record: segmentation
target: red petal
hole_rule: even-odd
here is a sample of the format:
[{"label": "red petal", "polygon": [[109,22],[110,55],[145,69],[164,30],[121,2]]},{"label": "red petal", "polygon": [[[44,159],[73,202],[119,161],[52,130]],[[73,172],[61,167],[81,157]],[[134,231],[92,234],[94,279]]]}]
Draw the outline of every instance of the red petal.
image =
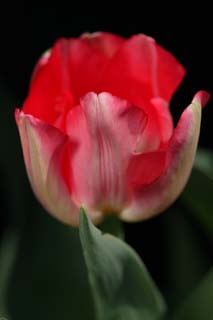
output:
[{"label": "red petal", "polygon": [[128,172],[127,170],[128,178],[128,183],[131,189],[132,188],[137,188],[151,183],[159,177],[165,169],[166,159],[166,152],[160,151],[156,152],[154,152],[138,154],[132,156],[129,163]]},{"label": "red petal", "polygon": [[24,112],[32,115],[50,124],[54,125],[64,132],[64,126],[67,113],[72,106],[78,104],[81,96],[90,91],[94,91],[99,92],[99,80],[109,60],[124,41],[121,37],[107,33],[96,33],[91,35],[85,34],[80,39],[62,39],[58,40],[52,49],[49,56],[42,56],[35,69],[32,81],[29,95],[23,107]]},{"label": "red petal", "polygon": [[[150,101],[151,98],[156,97],[160,97],[168,102],[171,98],[174,92],[181,81],[185,73],[184,69],[171,53],[162,48],[151,38],[141,34],[128,39],[113,58],[109,67],[108,68],[104,84],[110,88],[109,92],[128,100],[136,104],[136,102],[132,100],[135,94],[141,95],[141,107],[144,100]],[[129,83],[129,90],[126,91],[127,83]],[[135,92],[139,87],[140,83],[140,92]],[[107,90],[104,87],[103,90]]]},{"label": "red petal", "polygon": [[[58,40],[51,51],[49,58],[44,60],[43,56],[41,59],[33,77],[30,90],[29,95],[24,104],[23,109],[24,112],[42,120],[47,123],[54,125],[58,118],[65,114],[69,108],[73,105],[74,100],[72,92],[71,80],[70,80],[68,60],[68,46],[66,40],[62,39],[63,40]],[[60,124],[59,128],[63,131],[63,124]]]},{"label": "red petal", "polygon": [[159,95],[161,97],[165,100],[169,102],[171,100],[172,96],[176,90],[183,78],[185,74],[185,70],[184,68],[176,59],[172,54],[157,44],[155,44],[157,56],[157,70],[158,68],[157,75],[157,79]]},{"label": "red petal", "polygon": [[110,60],[120,47],[124,41],[124,39],[118,36],[107,33],[98,32],[93,34],[84,34],[81,38],[77,39],[71,39],[69,42],[69,54],[70,64],[69,69],[72,80],[73,90],[75,98],[76,104],[79,104],[79,99],[83,96],[88,92],[93,91],[97,93],[101,92],[100,84],[100,80],[101,80]]},{"label": "red petal", "polygon": [[96,32],[94,33],[84,33],[81,37],[88,46],[93,49],[91,50],[96,50],[105,56],[109,58],[112,58],[117,51],[123,43],[124,43],[125,39],[117,35],[105,32]]},{"label": "red petal", "polygon": [[161,98],[157,98],[159,97],[151,99],[152,106],[153,105],[154,106],[156,110],[157,118],[158,125],[161,143],[163,144],[167,143],[170,139],[173,133],[173,129],[174,129],[173,125],[173,121],[172,116],[170,112],[169,107],[167,102]]}]

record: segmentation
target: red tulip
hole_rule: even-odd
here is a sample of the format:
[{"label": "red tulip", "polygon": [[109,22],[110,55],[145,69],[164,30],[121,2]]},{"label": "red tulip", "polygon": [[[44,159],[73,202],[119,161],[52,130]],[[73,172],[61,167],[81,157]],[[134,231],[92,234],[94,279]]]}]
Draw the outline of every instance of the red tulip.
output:
[{"label": "red tulip", "polygon": [[204,91],[196,94],[191,104],[184,111],[175,130],[168,105],[174,92],[184,76],[185,70],[174,57],[151,38],[144,35],[136,35],[127,40],[115,35],[106,33],[83,34],[79,39],[59,39],[52,49],[43,55],[35,68],[28,96],[21,111],[16,109],[16,119],[21,139],[26,167],[30,182],[36,195],[45,208],[58,219],[73,225],[79,225],[79,207],[83,204],[87,207],[94,222],[100,222],[106,214],[116,214],[125,221],[138,221],[159,213],[169,206],[180,194],[190,174],[197,145],[200,127],[201,107],[205,105],[209,97]]}]

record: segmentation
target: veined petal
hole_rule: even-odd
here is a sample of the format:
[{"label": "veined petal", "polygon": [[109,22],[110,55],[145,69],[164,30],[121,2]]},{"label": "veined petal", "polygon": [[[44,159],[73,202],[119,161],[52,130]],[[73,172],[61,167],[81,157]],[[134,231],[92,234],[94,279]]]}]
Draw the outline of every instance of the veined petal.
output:
[{"label": "veined petal", "polygon": [[180,194],[184,187],[191,171],[196,151],[200,129],[202,103],[206,104],[210,96],[204,92],[199,92],[194,98],[190,106],[186,108],[181,117],[172,137],[168,147],[167,158],[167,166],[164,172],[157,180],[150,184],[135,189],[134,198],[131,205],[124,210],[121,214],[121,219],[128,221],[138,221],[144,219],[161,212],[167,208]]},{"label": "veined petal", "polygon": [[81,101],[81,105],[72,109],[67,120],[67,131],[72,140],[76,141],[77,149],[73,157],[73,165],[75,169],[73,172],[73,192],[76,202],[84,202],[93,208],[105,210],[119,211],[128,200],[126,181],[126,172],[129,158],[136,149],[146,125],[146,115],[141,109],[131,105],[126,101],[113,96],[108,93],[102,93],[98,95],[94,93],[88,93]]},{"label": "veined petal", "polygon": [[62,177],[61,170],[63,163],[64,154],[67,149],[71,149],[73,148],[72,144],[68,138],[55,128],[29,115],[23,114],[25,113],[16,109],[16,119],[21,139],[25,162],[29,179],[33,190],[39,200],[47,210],[49,212],[58,219],[66,223],[73,225],[78,225],[79,218],[78,209],[71,199],[70,193]]}]

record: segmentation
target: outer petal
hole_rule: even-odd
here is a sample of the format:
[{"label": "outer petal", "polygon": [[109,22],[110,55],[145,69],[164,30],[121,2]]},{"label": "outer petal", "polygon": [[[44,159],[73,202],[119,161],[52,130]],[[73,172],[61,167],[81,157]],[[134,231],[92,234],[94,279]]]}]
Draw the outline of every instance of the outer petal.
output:
[{"label": "outer petal", "polygon": [[[68,152],[72,153],[73,145],[70,141],[67,136],[63,135],[60,131],[49,125],[29,115],[26,115],[18,110],[16,110],[16,119],[21,139],[25,162],[30,182],[33,190],[39,200],[46,209],[49,212],[58,219],[73,226],[78,225],[79,219],[78,208],[71,199],[70,191],[65,183],[62,170],[64,163],[64,155]],[[71,166],[71,157],[70,159],[70,168]]]},{"label": "outer petal", "polygon": [[194,98],[191,105],[184,111],[175,130],[172,138],[170,142],[167,157],[167,168],[163,174],[154,182],[148,185],[135,189],[134,199],[131,205],[121,213],[121,219],[128,221],[135,221],[142,220],[161,212],[164,210],[176,199],[183,189],[186,183],[190,173],[195,155],[200,131],[201,113],[201,103],[207,103],[209,96],[206,92],[199,92]]}]

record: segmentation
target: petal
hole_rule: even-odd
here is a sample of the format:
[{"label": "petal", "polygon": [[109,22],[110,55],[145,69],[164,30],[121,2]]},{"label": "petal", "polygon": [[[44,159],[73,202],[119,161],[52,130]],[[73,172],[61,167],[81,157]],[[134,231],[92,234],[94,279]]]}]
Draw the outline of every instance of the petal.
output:
[{"label": "petal", "polygon": [[168,148],[167,157],[167,166],[164,172],[157,180],[150,184],[145,186],[141,186],[141,188],[136,188],[132,204],[121,213],[121,219],[128,221],[135,221],[142,220],[161,212],[167,208],[178,197],[185,185],[191,171],[195,155],[200,131],[201,113],[201,102],[207,103],[209,96],[206,92],[199,92],[194,98],[191,105],[187,108],[186,108],[181,117],[172,137]]},{"label": "petal", "polygon": [[81,96],[90,91],[99,92],[99,81],[109,61],[114,54],[123,42],[123,38],[112,34],[99,32],[91,35],[85,33],[80,39],[59,39],[55,44],[52,49],[43,55],[39,61],[35,69],[32,80],[29,95],[23,107],[24,112],[29,114],[57,127],[64,132],[64,123],[68,110],[74,105],[78,104]]},{"label": "petal", "polygon": [[98,95],[94,93],[88,93],[81,101],[81,105],[72,109],[70,112],[67,123],[68,127],[67,131],[71,139],[77,143],[77,149],[73,157],[73,191],[76,201],[85,203],[92,208],[103,210],[119,211],[128,199],[128,194],[126,194],[126,172],[129,158],[137,147],[146,124],[146,116],[142,110],[129,104],[127,101],[114,97],[108,93],[102,93]]},{"label": "petal", "polygon": [[21,139],[25,162],[29,179],[33,190],[38,199],[46,209],[49,212],[58,219],[74,226],[78,225],[79,221],[79,215],[77,206],[72,202],[70,191],[67,186],[64,179],[62,169],[64,166],[64,160],[67,153],[72,154],[73,145],[70,141],[67,136],[63,135],[60,131],[49,125],[29,115],[24,114],[22,111],[16,110],[16,119]]},{"label": "petal", "polygon": [[103,78],[102,91],[107,91],[115,95],[127,100],[131,103],[140,107],[148,114],[148,122],[146,130],[144,133],[144,144],[141,148],[141,151],[153,151],[158,149],[160,145],[166,143],[171,137],[173,130],[173,126],[171,116],[167,107],[172,95],[181,81],[185,73],[184,69],[174,57],[168,52],[156,44],[153,39],[144,35],[138,35],[132,37],[124,43],[112,59]]},{"label": "petal", "polygon": [[158,92],[160,97],[169,102],[177,88],[183,79],[185,75],[185,70],[184,68],[171,53],[166,50],[157,44],[156,45],[157,59],[158,77],[157,75],[158,88]]},{"label": "petal", "polygon": [[160,97],[156,97],[151,99],[150,104],[148,115],[148,121],[145,129],[143,133],[143,138],[140,145],[138,145],[137,152],[147,152],[154,151],[160,148],[165,148],[172,135],[174,129],[172,116],[168,107],[168,103]]},{"label": "petal", "polygon": [[117,51],[121,46],[124,43],[125,39],[117,35],[105,32],[95,32],[93,33],[84,33],[81,37],[90,47],[97,50],[107,57],[112,58]]},{"label": "petal", "polygon": [[210,94],[208,92],[201,90],[195,95],[193,100],[199,104],[204,108],[208,102],[210,98]]},{"label": "petal", "polygon": [[155,152],[152,152],[132,155],[131,159],[130,159],[128,168],[127,172],[128,178],[128,184],[131,188],[135,188],[152,183],[155,180],[162,174],[165,169],[166,159],[166,152],[164,151],[159,151]]},{"label": "petal", "polygon": [[[54,125],[58,119],[63,114],[73,105],[74,101],[70,76],[69,73],[69,62],[68,58],[69,54],[67,41],[64,39],[59,39],[48,54],[46,58],[43,55],[35,69],[31,85],[29,94],[23,106],[23,110],[26,114],[30,114],[39,119],[49,124]],[[60,123],[59,129],[63,130],[63,125]]]},{"label": "petal", "polygon": [[155,107],[157,116],[157,120],[159,128],[160,137],[161,143],[165,144],[166,143],[169,141],[173,133],[173,129],[174,129],[172,116],[170,112],[168,103],[166,101],[159,97],[155,97],[157,98],[152,98],[151,101],[152,105]]},{"label": "petal", "polygon": [[[169,102],[173,94],[182,80],[185,73],[183,66],[179,63],[173,55],[161,47],[150,37],[140,34],[129,38],[121,47],[111,61],[110,65],[107,69],[105,80],[105,85],[112,89],[108,91],[127,100],[137,103],[131,100],[136,94],[134,87],[138,87],[139,83],[141,92],[137,92],[138,95],[141,95],[141,103],[144,99],[149,100],[154,97],[160,97]],[[126,91],[126,88],[129,83],[129,90]],[[112,82],[108,82],[110,78]],[[107,91],[106,88],[102,89]]]},{"label": "petal", "polygon": [[81,97],[87,93],[91,91],[98,93],[102,91],[100,85],[101,80],[108,66],[109,62],[125,40],[123,38],[107,33],[102,32],[98,32],[93,34],[84,34],[81,38],[77,39],[69,39],[69,70],[72,81],[72,86],[75,98],[75,104],[78,104]]},{"label": "petal", "polygon": [[[93,33],[85,33],[80,37],[86,45],[87,44],[91,49],[91,51],[94,50],[98,51],[105,56],[111,58],[116,52],[120,47],[125,40],[121,37],[117,35],[105,32],[95,32]],[[49,62],[50,55],[52,50],[51,49],[44,52],[35,67],[34,70],[31,82],[32,85],[35,79],[44,66]],[[62,47],[65,40],[66,39],[62,39],[58,41]],[[74,39],[68,39],[70,40],[66,41],[71,43]],[[54,50],[56,50],[56,46],[55,45]],[[89,62],[88,60],[87,63]]]}]

